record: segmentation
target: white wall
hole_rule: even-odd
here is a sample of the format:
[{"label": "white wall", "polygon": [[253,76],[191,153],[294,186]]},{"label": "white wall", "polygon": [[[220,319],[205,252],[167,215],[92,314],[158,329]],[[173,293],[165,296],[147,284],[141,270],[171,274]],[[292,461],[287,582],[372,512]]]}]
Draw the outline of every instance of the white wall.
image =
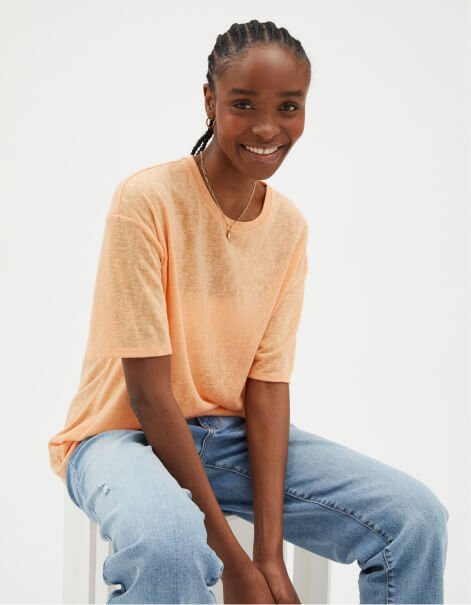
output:
[{"label": "white wall", "polygon": [[[217,36],[235,21],[272,19],[303,42],[314,66],[305,134],[270,183],[292,198],[310,221],[309,272],[292,392],[292,422],[407,471],[429,485],[450,510],[446,602],[471,602],[470,570],[469,249],[469,134],[470,2],[400,0],[207,2],[2,0],[0,4],[0,111],[3,403],[1,474],[2,479],[1,602],[60,602],[61,592],[64,486],[49,468],[47,440],[63,426],[68,405],[78,384],[105,215],[116,183],[134,170],[186,155],[204,130],[202,91],[207,57]],[[332,603],[358,602],[358,566],[333,564]]]}]

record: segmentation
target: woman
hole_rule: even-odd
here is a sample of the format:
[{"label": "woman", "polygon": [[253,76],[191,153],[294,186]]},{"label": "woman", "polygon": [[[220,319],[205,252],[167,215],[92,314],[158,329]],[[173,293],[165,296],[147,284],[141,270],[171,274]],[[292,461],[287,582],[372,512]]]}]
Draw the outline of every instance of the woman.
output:
[{"label": "woman", "polygon": [[[443,579],[447,542],[447,510],[428,487],[407,474],[346,447],[296,427],[289,422],[289,385],[307,270],[307,222],[296,206],[264,181],[273,175],[302,133],[311,69],[302,45],[283,28],[255,21],[234,25],[218,38],[209,59],[204,97],[208,128],[188,156],[138,171],[118,184],[108,213],[95,288],[90,329],[79,390],[70,407],[65,429],[49,440],[52,467],[66,483],[70,497],[100,528],[102,537],[112,541],[113,553],[106,559],[103,572],[106,583],[122,585],[110,597],[109,603],[212,603],[215,599],[210,587],[222,576],[225,603],[300,603],[282,560],[283,538],[321,556],[343,563],[358,562],[360,603],[443,603]],[[253,561],[240,547],[223,515],[231,512],[254,524]]]}]

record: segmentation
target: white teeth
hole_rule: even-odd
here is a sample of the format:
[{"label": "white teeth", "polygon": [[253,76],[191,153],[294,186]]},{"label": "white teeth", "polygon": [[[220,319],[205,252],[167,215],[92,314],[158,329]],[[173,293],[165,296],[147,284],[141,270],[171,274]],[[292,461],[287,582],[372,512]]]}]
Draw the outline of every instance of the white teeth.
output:
[{"label": "white teeth", "polygon": [[262,155],[268,155],[273,153],[277,151],[278,147],[274,147],[269,149],[265,149],[253,147],[245,146],[244,144],[244,147],[253,153],[259,154]]}]

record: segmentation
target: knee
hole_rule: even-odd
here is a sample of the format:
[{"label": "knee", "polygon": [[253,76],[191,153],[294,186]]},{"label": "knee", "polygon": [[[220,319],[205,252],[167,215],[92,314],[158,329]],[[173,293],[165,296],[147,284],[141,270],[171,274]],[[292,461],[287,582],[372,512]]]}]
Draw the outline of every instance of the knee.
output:
[{"label": "knee", "polygon": [[449,518],[449,511],[430,488],[419,480],[412,478],[407,487],[405,488],[402,502],[405,513],[404,517],[404,521],[408,528],[419,531],[423,528],[428,534],[433,533],[444,534],[447,530],[447,522]]},{"label": "knee", "polygon": [[159,569],[159,574],[169,582],[173,577],[176,583],[175,570],[178,570],[179,577],[193,578],[194,582],[200,582],[204,585],[211,586],[217,582],[221,576],[223,569],[223,563],[212,548],[207,544],[207,534],[204,522],[204,515],[197,506],[189,513],[188,509],[183,517],[175,510],[175,514],[167,517],[164,524],[157,519],[148,523],[144,531],[142,527],[133,536],[129,536],[125,550],[135,564],[135,568],[144,574],[148,573],[152,574]]},{"label": "knee", "polygon": [[118,595],[126,593],[133,603],[187,603],[194,602],[207,603],[214,600],[214,596],[210,597],[209,587],[215,584],[222,575],[223,567],[222,562],[206,542],[194,538],[190,527],[176,529],[172,524],[161,531],[161,537],[141,537],[134,543],[108,556],[103,566],[103,578],[107,584],[123,585]]},{"label": "knee", "polygon": [[195,505],[193,515],[187,515],[184,521],[180,520],[173,528],[175,538],[175,555],[178,559],[179,568],[186,577],[199,577],[205,582],[207,586],[212,586],[219,580],[222,574],[224,566],[222,561],[215,552],[209,545],[207,541],[207,531],[204,522],[205,514]]},{"label": "knee", "polygon": [[427,524],[435,524],[441,527],[446,526],[449,517],[449,513],[447,509],[432,490],[427,486],[422,483],[419,484],[420,499],[419,503],[422,509],[421,515]]}]

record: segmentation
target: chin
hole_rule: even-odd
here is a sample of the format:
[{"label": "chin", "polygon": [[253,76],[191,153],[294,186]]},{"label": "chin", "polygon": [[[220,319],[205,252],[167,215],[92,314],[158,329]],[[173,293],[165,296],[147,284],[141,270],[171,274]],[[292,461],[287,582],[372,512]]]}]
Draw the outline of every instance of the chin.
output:
[{"label": "chin", "polygon": [[257,174],[254,173],[252,176],[258,180],[266,180],[268,179],[275,174],[281,164],[281,162],[275,166],[268,168],[267,166],[264,170],[261,169],[257,171]]}]

